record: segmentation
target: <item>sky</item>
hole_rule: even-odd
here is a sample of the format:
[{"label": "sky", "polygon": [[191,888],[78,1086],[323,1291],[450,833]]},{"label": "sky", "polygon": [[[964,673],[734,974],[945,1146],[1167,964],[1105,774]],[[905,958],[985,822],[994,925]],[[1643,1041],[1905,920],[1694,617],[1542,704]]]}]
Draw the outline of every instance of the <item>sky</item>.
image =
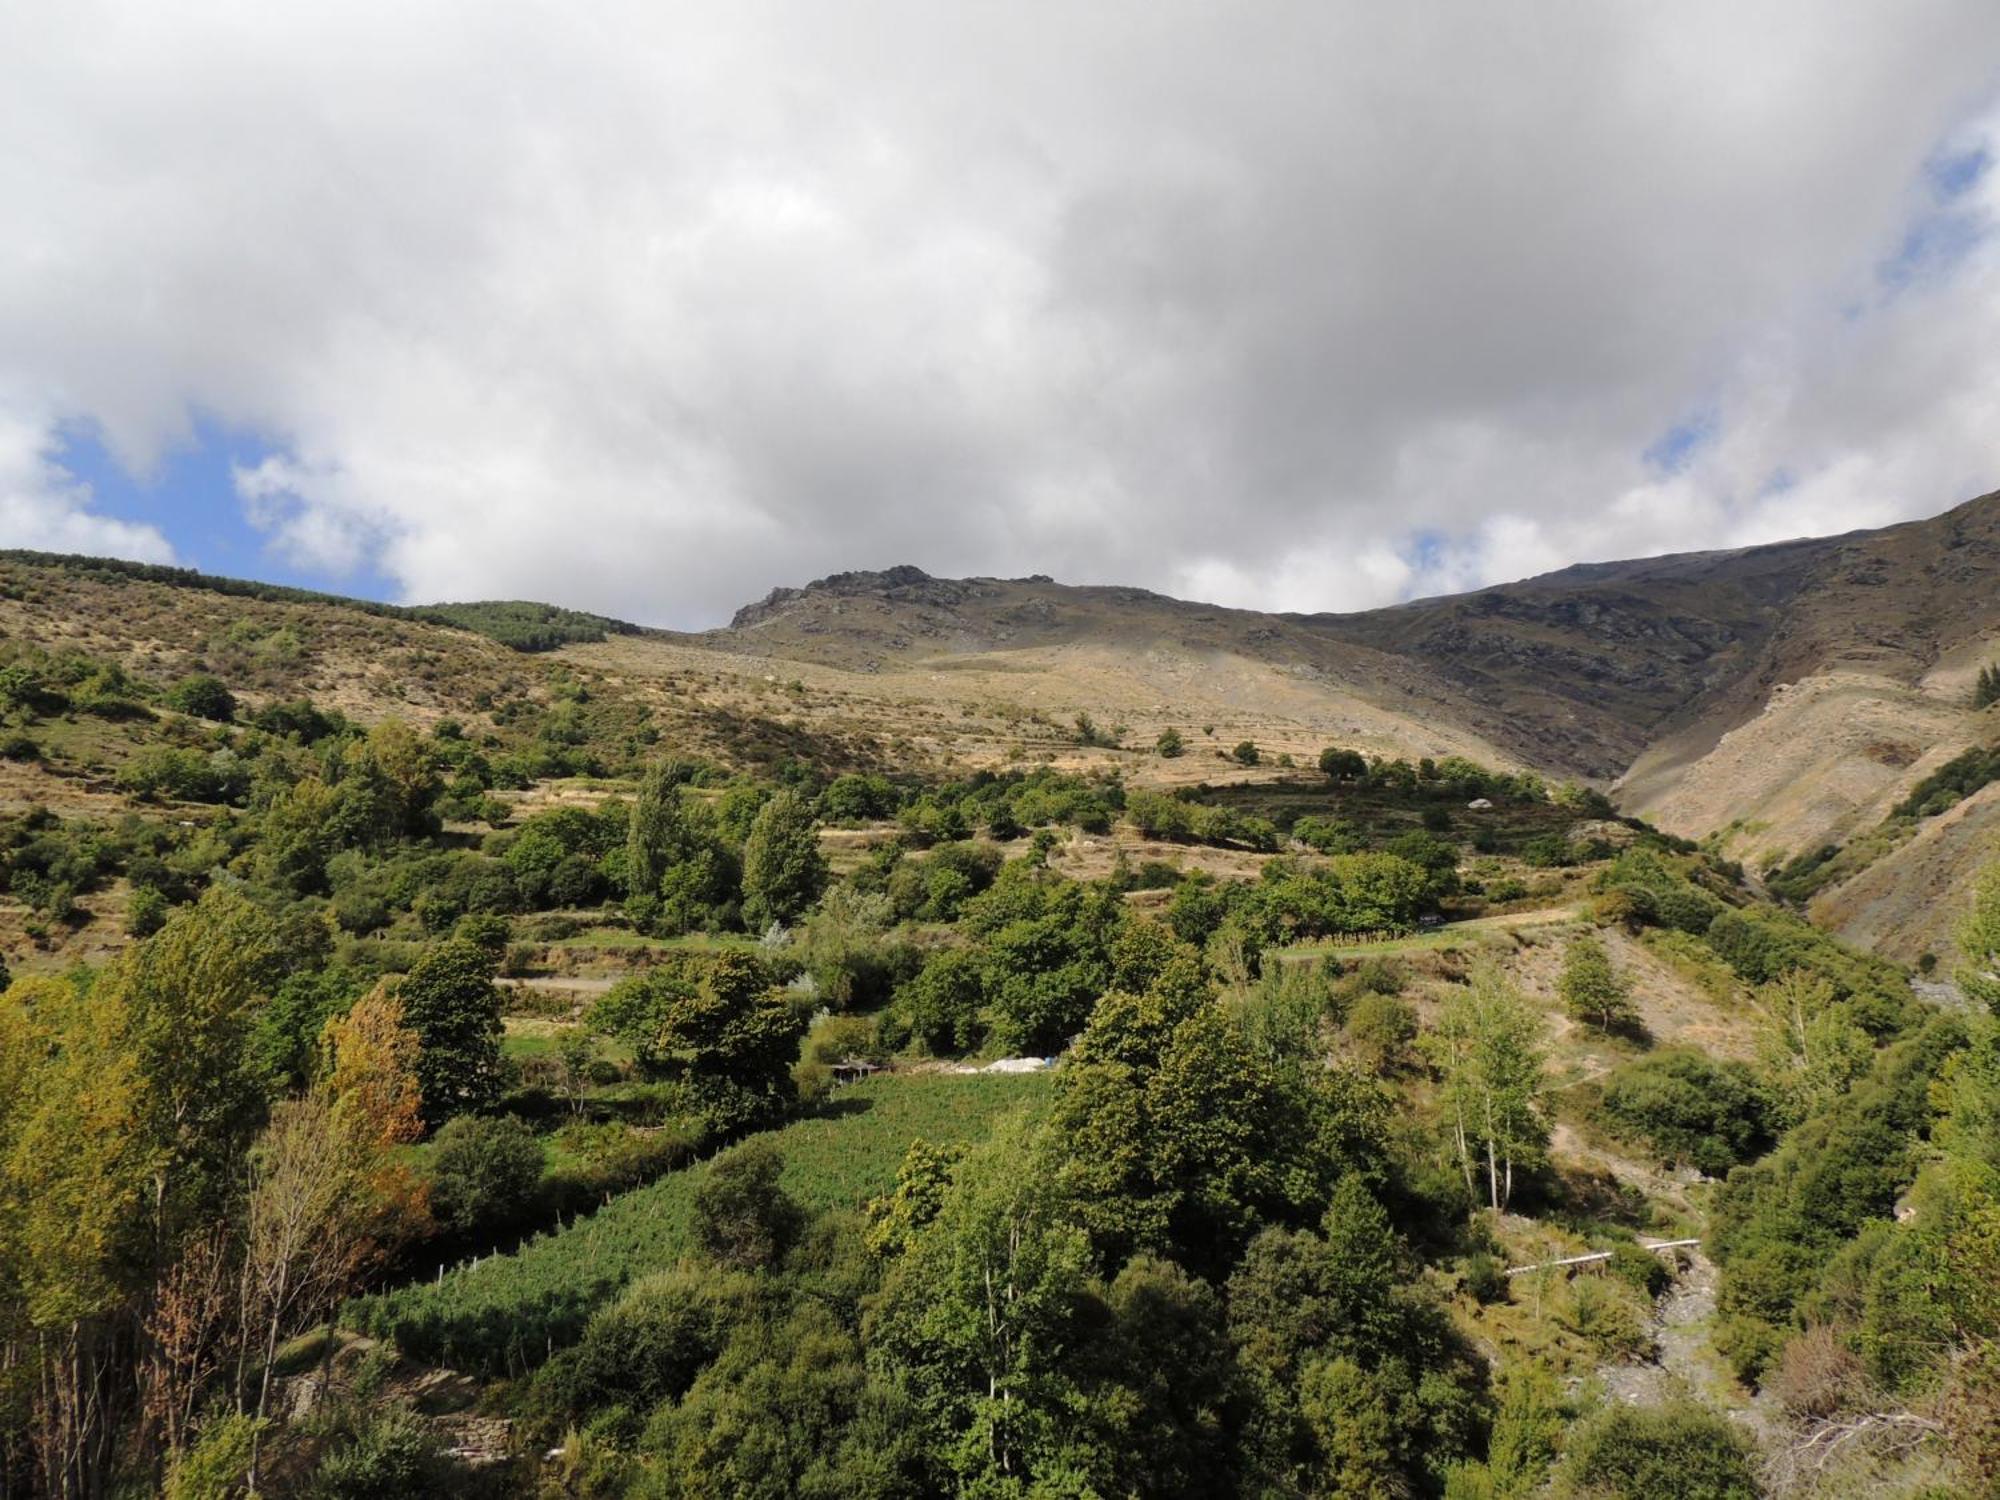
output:
[{"label": "sky", "polygon": [[119,555],[403,600],[531,597],[671,627],[709,626],[774,585],[908,562],[940,575],[1045,573],[1257,608],[1353,610],[1595,560],[1754,543],[1928,516],[2000,484],[2000,7],[1987,0],[1482,0],[1143,1],[514,1],[10,0],[0,30],[0,545]]}]

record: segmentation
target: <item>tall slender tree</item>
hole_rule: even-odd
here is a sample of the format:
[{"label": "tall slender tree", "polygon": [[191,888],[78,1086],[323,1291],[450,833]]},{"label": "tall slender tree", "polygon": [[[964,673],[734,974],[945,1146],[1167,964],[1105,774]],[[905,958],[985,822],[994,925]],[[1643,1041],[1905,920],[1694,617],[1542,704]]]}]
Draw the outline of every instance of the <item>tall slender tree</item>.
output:
[{"label": "tall slender tree", "polygon": [[1443,1080],[1443,1102],[1468,1190],[1474,1190],[1475,1173],[1483,1166],[1489,1205],[1496,1213],[1505,1209],[1512,1193],[1516,1169],[1541,1162],[1549,1135],[1541,1104],[1546,1088],[1541,1019],[1492,967],[1484,967],[1446,1001],[1438,1027],[1426,1037],[1426,1047]]}]

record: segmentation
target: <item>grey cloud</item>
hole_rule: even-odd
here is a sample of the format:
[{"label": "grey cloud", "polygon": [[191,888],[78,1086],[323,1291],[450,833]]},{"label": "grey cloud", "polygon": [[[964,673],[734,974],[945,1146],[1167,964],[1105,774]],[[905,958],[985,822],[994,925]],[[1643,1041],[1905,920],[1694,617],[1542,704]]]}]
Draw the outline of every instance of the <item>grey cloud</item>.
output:
[{"label": "grey cloud", "polygon": [[[909,559],[939,572],[1049,572],[1299,608],[1354,607],[1600,554],[1720,544],[1924,513],[1993,483],[2000,310],[1991,248],[1981,246],[1943,280],[1886,300],[1873,274],[1926,206],[1922,164],[1944,142],[1981,140],[2000,87],[2000,14],[1988,3],[1557,4],[975,5],[306,4],[248,9],[217,4],[25,6],[0,26],[0,197],[23,232],[0,241],[0,394],[0,419],[21,430],[94,420],[136,465],[185,432],[190,410],[263,432],[290,454],[244,490],[285,554],[338,567],[366,555],[412,597],[527,594],[672,624],[706,624],[779,581]],[[0,518],[5,541],[68,533],[78,498],[39,470]],[[1640,456],[1666,425],[1710,407],[1718,434],[1681,475],[1660,476]]]}]

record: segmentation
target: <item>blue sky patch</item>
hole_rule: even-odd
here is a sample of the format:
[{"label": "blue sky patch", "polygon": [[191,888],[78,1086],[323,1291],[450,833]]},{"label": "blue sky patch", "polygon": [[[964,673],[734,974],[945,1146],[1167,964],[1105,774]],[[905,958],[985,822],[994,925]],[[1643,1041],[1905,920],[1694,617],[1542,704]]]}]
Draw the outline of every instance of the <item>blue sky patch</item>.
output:
[{"label": "blue sky patch", "polygon": [[93,512],[158,528],[174,547],[179,564],[207,572],[388,600],[398,596],[391,582],[369,567],[347,577],[296,567],[268,545],[266,534],[251,523],[234,486],[234,468],[252,467],[282,450],[243,430],[232,430],[205,418],[196,420],[191,439],[172,446],[149,475],[129,474],[93,428],[84,424],[64,428],[52,461],[91,489]]},{"label": "blue sky patch", "polygon": [[1713,442],[1719,431],[1719,416],[1713,408],[1705,408],[1670,427],[1642,452],[1641,457],[1648,466],[1663,476],[1672,476],[1684,471],[1699,451]]}]

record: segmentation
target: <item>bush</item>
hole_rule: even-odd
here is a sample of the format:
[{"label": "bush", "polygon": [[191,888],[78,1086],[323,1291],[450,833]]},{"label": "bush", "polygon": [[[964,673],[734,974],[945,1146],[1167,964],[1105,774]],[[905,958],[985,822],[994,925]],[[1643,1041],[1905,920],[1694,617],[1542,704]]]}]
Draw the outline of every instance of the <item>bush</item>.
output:
[{"label": "bush", "polygon": [[1657,1298],[1673,1280],[1671,1273],[1659,1254],[1648,1250],[1632,1241],[1622,1241],[1614,1245],[1608,1268],[1610,1273],[1629,1284],[1649,1298]]},{"label": "bush", "polygon": [[781,1152],[766,1139],[747,1142],[720,1157],[694,1194],[692,1226],[693,1238],[704,1254],[726,1268],[745,1271],[774,1266],[795,1239],[802,1225],[802,1212],[779,1184],[785,1161]]},{"label": "bush", "polygon": [[1603,1111],[1618,1132],[1643,1140],[1664,1159],[1693,1165],[1707,1176],[1725,1176],[1731,1167],[1760,1154],[1771,1142],[1770,1102],[1748,1067],[1736,1062],[1716,1062],[1696,1050],[1674,1049],[1656,1052],[1615,1069],[1604,1088]]},{"label": "bush", "polygon": [[450,1467],[436,1448],[430,1424],[406,1408],[396,1407],[370,1414],[345,1442],[331,1449],[318,1465],[308,1491],[313,1500],[400,1500],[406,1496],[448,1493]]},{"label": "bush", "polygon": [[725,1275],[692,1266],[656,1274],[634,1284],[621,1300],[593,1315],[576,1347],[560,1353],[536,1375],[530,1406],[545,1423],[555,1426],[605,1408],[624,1406],[639,1416],[661,1401],[680,1397],[727,1342],[731,1331],[754,1305],[756,1286],[748,1277]]},{"label": "bush", "polygon": [[1777,1368],[1769,1385],[1787,1414],[1799,1420],[1825,1419],[1864,1407],[1869,1399],[1868,1385],[1861,1360],[1833,1327],[1820,1325],[1800,1333],[1785,1344],[1777,1360]]},{"label": "bush", "polygon": [[32,737],[24,733],[16,732],[0,736],[0,759],[17,762],[33,762],[41,759],[41,749]]},{"label": "bush", "polygon": [[1677,1500],[1756,1500],[1759,1491],[1752,1470],[1748,1440],[1727,1420],[1686,1402],[1656,1409],[1615,1405],[1575,1431],[1557,1476],[1557,1494],[1577,1500],[1620,1500],[1640,1496],[1673,1496]]},{"label": "bush", "polygon": [[167,706],[180,712],[218,722],[230,722],[234,717],[237,708],[233,696],[220,680],[210,675],[198,674],[183,679],[168,691],[165,700]]},{"label": "bush", "polygon": [[1414,1009],[1396,996],[1369,991],[1356,1000],[1347,1016],[1346,1031],[1349,1041],[1377,1073],[1391,1071],[1402,1063],[1419,1029]]},{"label": "bush", "polygon": [[525,1123],[514,1117],[467,1117],[454,1119],[438,1133],[432,1164],[432,1209],[440,1223],[461,1234],[521,1221],[533,1211],[544,1167],[544,1148]]},{"label": "bush", "polygon": [[194,1444],[169,1460],[163,1492],[165,1500],[233,1500],[243,1493],[256,1439],[272,1424],[246,1415],[216,1416],[204,1424]]},{"label": "bush", "polygon": [[1237,744],[1231,752],[1231,757],[1239,764],[1246,766],[1255,766],[1260,763],[1261,753],[1258,746],[1252,741],[1246,740]]},{"label": "bush", "polygon": [[879,1041],[876,1025],[870,1020],[859,1016],[830,1016],[814,1027],[806,1041],[806,1059],[811,1062],[830,1065],[852,1058],[881,1063],[885,1055]]},{"label": "bush", "polygon": [[1466,1258],[1461,1278],[1465,1289],[1481,1306],[1507,1300],[1508,1280],[1499,1261],[1491,1254],[1481,1251]]}]

